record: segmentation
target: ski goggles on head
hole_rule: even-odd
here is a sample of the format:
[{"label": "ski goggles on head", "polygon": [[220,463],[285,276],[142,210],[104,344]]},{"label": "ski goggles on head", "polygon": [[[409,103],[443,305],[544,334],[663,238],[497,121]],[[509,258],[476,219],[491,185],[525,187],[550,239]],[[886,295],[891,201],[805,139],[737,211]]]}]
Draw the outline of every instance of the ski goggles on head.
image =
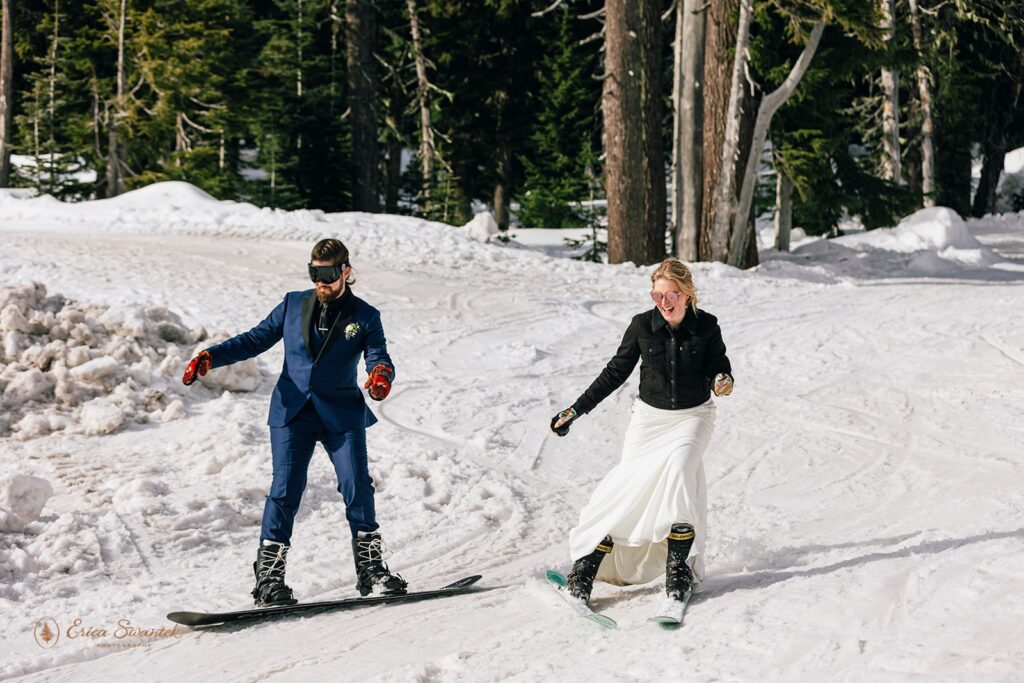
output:
[{"label": "ski goggles on head", "polygon": [[663,299],[670,304],[676,303],[683,294],[682,292],[674,291],[668,292],[664,294],[654,291],[652,291],[650,295],[655,304],[661,305]]},{"label": "ski goggles on head", "polygon": [[315,266],[308,263],[308,270],[310,278],[314,283],[321,282],[328,284],[336,282],[342,275],[344,269],[348,264],[344,262],[340,264],[329,266]]}]

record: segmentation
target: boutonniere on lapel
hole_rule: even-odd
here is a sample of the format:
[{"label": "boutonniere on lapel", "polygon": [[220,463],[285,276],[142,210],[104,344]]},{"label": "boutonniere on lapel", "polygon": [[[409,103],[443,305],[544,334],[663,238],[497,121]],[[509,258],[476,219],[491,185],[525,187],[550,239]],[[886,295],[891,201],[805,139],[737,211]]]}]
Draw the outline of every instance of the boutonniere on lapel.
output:
[{"label": "boutonniere on lapel", "polygon": [[360,326],[358,322],[353,322],[348,324],[345,328],[345,336],[346,340],[350,340],[358,334],[360,330]]}]

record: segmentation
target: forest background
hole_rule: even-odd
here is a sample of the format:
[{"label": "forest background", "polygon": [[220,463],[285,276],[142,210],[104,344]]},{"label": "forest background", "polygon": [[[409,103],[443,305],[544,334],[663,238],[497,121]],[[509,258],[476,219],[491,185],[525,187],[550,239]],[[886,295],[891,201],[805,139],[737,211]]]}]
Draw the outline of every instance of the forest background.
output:
[{"label": "forest background", "polygon": [[[0,57],[0,186],[30,187],[66,201],[110,197],[154,182],[183,179],[216,197],[278,208],[404,213],[462,226],[482,204],[491,210],[500,228],[607,226],[607,261],[652,264],[667,255],[751,267],[758,262],[753,218],[768,213],[777,220],[777,248],[786,250],[791,225],[811,235],[837,236],[844,221],[854,220],[867,229],[890,225],[920,206],[947,205],[964,217],[994,212],[1005,154],[1024,143],[1024,6],[990,0],[544,0],[2,0],[3,33]],[[1010,209],[1024,209],[1024,195],[1017,193]]]}]

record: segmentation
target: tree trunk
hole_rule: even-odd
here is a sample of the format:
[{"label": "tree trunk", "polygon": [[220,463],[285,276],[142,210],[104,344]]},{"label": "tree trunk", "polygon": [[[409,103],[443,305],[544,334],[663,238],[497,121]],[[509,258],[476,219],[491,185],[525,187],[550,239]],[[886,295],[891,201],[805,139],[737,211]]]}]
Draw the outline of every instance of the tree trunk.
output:
[{"label": "tree trunk", "polygon": [[1002,147],[996,142],[985,141],[981,176],[972,207],[972,216],[981,217],[988,213],[995,213],[996,195],[999,180],[1005,163],[1005,138]]},{"label": "tree trunk", "polygon": [[[715,209],[716,213],[711,243],[712,259],[725,262],[728,257],[730,227],[737,208],[734,189],[734,166],[738,164],[738,153],[740,130],[739,126],[741,89],[749,46],[750,28],[752,15],[751,4],[752,0],[740,0],[739,19],[733,64],[731,74],[728,104],[726,109],[725,128],[721,156],[718,161],[720,165],[718,182],[714,196]],[[749,152],[756,156],[760,154],[760,147]],[[746,221],[746,214],[742,218],[736,217],[741,222]]]},{"label": "tree trunk", "polygon": [[[884,95],[883,104],[883,142],[882,177],[896,183],[902,183],[901,158],[899,132],[899,108],[898,75],[894,69],[886,67],[881,70],[881,81]],[[895,29],[895,0],[881,0],[880,6],[883,19],[881,27],[884,33],[884,38],[887,43],[893,40]]]},{"label": "tree trunk", "polygon": [[763,98],[759,107],[750,148],[746,162],[741,191],[731,237],[728,262],[737,267],[747,268],[757,264],[756,251],[753,264],[748,262],[748,245],[753,242],[756,248],[756,238],[750,222],[757,218],[751,215],[754,195],[757,183],[757,174],[761,155],[772,118],[777,110],[792,96],[815,54],[825,27],[824,21],[818,21],[813,27],[807,44],[785,80],[777,89]]},{"label": "tree trunk", "polygon": [[302,98],[303,93],[303,0],[296,0],[296,93],[298,98]]},{"label": "tree trunk", "polygon": [[385,211],[392,214],[397,213],[400,193],[402,154],[403,147],[402,138],[398,131],[402,128],[403,114],[403,102],[400,82],[396,78],[392,84],[389,102],[389,116],[392,120],[394,129],[389,135],[386,142],[387,154],[385,186]]},{"label": "tree trunk", "polygon": [[906,151],[903,166],[903,173],[907,188],[914,197],[922,195],[921,166],[921,150],[919,145],[910,145]]},{"label": "tree trunk", "polygon": [[52,163],[56,145],[55,139],[56,135],[56,97],[57,61],[59,41],[60,13],[60,5],[59,0],[55,0],[54,7],[54,23],[51,44],[49,52],[48,107],[48,145]]},{"label": "tree trunk", "polygon": [[352,127],[352,160],[354,171],[353,208],[358,211],[379,212],[378,184],[379,170],[379,155],[375,99],[377,88],[374,50],[375,34],[374,7],[366,0],[346,0],[345,12],[349,93]]},{"label": "tree trunk", "polygon": [[778,251],[787,253],[790,249],[790,239],[792,224],[792,198],[793,184],[790,178],[785,173],[781,165],[777,162],[776,167],[777,182],[776,187],[776,211],[774,219],[775,238],[773,247]]},{"label": "tree trunk", "polygon": [[122,122],[126,119],[125,102],[125,82],[124,39],[126,16],[126,0],[121,0],[117,26],[117,39],[118,51],[116,81],[117,94],[113,109],[108,115],[108,130],[106,192],[107,197],[113,197],[122,194],[124,190],[123,171],[125,154],[119,133]]},{"label": "tree trunk", "polygon": [[14,4],[15,0],[0,0],[0,29],[2,33],[0,40],[0,187],[8,187],[10,183],[11,123],[13,116],[13,33],[14,27],[13,18]]},{"label": "tree trunk", "polygon": [[412,39],[414,61],[417,78],[417,99],[420,117],[420,156],[422,183],[420,205],[425,209],[429,208],[435,149],[431,121],[430,107],[428,99],[429,82],[426,73],[426,61],[423,51],[422,41],[415,0],[407,0],[406,6],[409,19]]},{"label": "tree trunk", "polygon": [[507,142],[503,142],[498,153],[499,162],[498,175],[498,182],[495,188],[493,197],[494,211],[494,219],[498,226],[500,231],[507,231],[510,223],[509,208],[511,193],[512,163],[512,154],[511,147]]},{"label": "tree trunk", "polygon": [[922,51],[922,29],[917,0],[909,0],[913,42],[918,61],[916,73],[922,117],[921,136],[921,170],[923,201],[925,207],[935,206],[935,163],[933,142],[934,128],[931,105],[932,100],[931,95],[929,73],[924,61],[924,55]]},{"label": "tree trunk", "polygon": [[999,181],[1004,168],[1005,156],[1009,143],[1008,134],[1012,129],[1014,116],[1021,97],[1021,84],[1024,77],[1024,60],[1018,60],[1015,72],[1001,77],[991,86],[987,95],[984,109],[984,123],[982,141],[983,160],[980,180],[974,199],[971,212],[976,218],[996,211],[997,190]]},{"label": "tree trunk", "polygon": [[678,256],[681,244],[680,234],[682,222],[682,186],[683,168],[681,163],[682,99],[681,93],[683,76],[684,22],[685,12],[683,0],[675,0],[675,23],[673,48],[673,85],[671,98],[673,110],[672,148],[670,174],[671,195],[670,200],[670,228],[673,238],[672,246],[673,254]]},{"label": "tree trunk", "polygon": [[336,72],[337,74],[338,39],[343,21],[339,13],[338,0],[330,0],[328,7],[328,20],[330,24],[330,76],[329,99],[329,116],[333,119],[337,111],[338,93]]},{"label": "tree trunk", "polygon": [[630,0],[605,0],[605,74],[602,98],[604,122],[605,178],[608,201],[608,253],[610,263],[632,262],[641,265],[658,262],[665,257],[665,185],[661,130],[662,116],[660,79],[661,23],[657,4]]},{"label": "tree trunk", "polygon": [[676,253],[681,260],[694,261],[699,258],[700,229],[703,198],[703,104],[704,58],[707,8],[697,0],[678,0],[677,23],[681,22],[681,29],[677,28],[677,53],[677,68],[682,73],[676,78],[679,83],[679,94],[675,101],[677,110],[674,151],[677,155],[673,188],[673,223],[676,233]]},{"label": "tree trunk", "polygon": [[[737,13],[740,0],[723,0],[710,3],[707,10],[704,59],[702,149],[703,178],[698,259],[702,261],[713,260],[711,242],[718,208],[714,199],[720,175],[726,116],[731,85],[731,71],[733,63],[733,50],[736,40],[737,27],[731,20]],[[743,79],[742,93],[739,154],[745,155],[753,125],[754,97],[748,79]],[[734,163],[731,170],[734,175],[740,171]]]}]

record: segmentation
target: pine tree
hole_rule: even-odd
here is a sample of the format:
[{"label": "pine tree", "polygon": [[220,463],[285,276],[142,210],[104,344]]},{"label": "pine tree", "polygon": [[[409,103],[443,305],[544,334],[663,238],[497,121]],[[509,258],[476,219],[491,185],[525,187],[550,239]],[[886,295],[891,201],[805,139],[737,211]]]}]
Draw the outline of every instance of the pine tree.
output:
[{"label": "pine tree", "polygon": [[238,140],[243,133],[239,89],[235,76],[243,63],[240,58],[245,52],[245,35],[252,17],[245,6],[233,0],[204,0],[183,4],[175,0],[157,0],[138,17],[138,30],[134,42],[140,53],[138,62],[141,83],[136,96],[145,102],[145,113],[136,123],[135,140],[136,158],[145,155],[141,172],[131,181],[130,187],[170,179],[185,180],[221,197],[235,197],[238,191]]},{"label": "pine tree", "polygon": [[531,3],[527,0],[489,0],[472,4],[430,0],[423,3],[424,21],[429,21],[430,31],[424,38],[424,50],[436,66],[434,83],[440,91],[450,93],[452,97],[434,99],[432,116],[437,128],[436,148],[449,165],[448,178],[438,189],[455,194],[443,204],[455,207],[448,220],[460,224],[472,217],[471,202],[475,199],[492,202],[499,225],[507,224],[507,210],[522,181],[521,157],[529,142],[533,92],[536,88],[532,60],[539,54]]},{"label": "pine tree", "polygon": [[21,172],[23,177],[14,179],[16,183],[32,187],[39,193],[46,193],[62,199],[79,199],[88,197],[91,189],[84,180],[87,176],[85,159],[71,151],[63,122],[71,110],[69,96],[76,91],[76,85],[69,79],[66,48],[77,17],[72,3],[51,0],[39,8],[29,32],[37,45],[26,68],[25,87],[21,93],[20,114],[16,117],[17,137],[21,144],[19,151],[33,159],[32,165]]},{"label": "pine tree", "polygon": [[14,35],[13,8],[14,0],[0,0],[0,187],[7,187],[9,183],[11,146],[10,139],[14,109],[13,81]]},{"label": "pine tree", "polygon": [[316,208],[328,211],[343,210],[351,205],[351,174],[347,161],[350,153],[349,129],[336,110],[337,93],[344,90],[345,74],[338,59],[329,3],[306,0],[275,0],[258,14],[255,23],[259,48],[252,66],[244,73],[244,88],[252,94],[247,127],[256,153],[249,162],[258,168],[258,178],[245,186],[245,193],[258,203],[284,208]]},{"label": "pine tree", "polygon": [[595,107],[600,95],[600,86],[593,77],[596,66],[596,53],[592,46],[579,46],[584,32],[580,21],[569,7],[561,6],[555,15],[546,19],[551,27],[545,36],[547,45],[537,66],[537,102],[530,149],[522,158],[525,174],[524,192],[520,201],[520,222],[527,226],[554,228],[576,227],[585,225],[587,218],[579,203],[588,194],[588,173],[592,174],[597,162],[595,120]]},{"label": "pine tree", "polygon": [[[794,184],[793,223],[811,235],[838,235],[839,222],[846,216],[859,217],[867,229],[893,225],[897,218],[912,209],[913,198],[907,189],[882,177],[880,158],[882,145],[882,110],[880,100],[864,98],[865,89],[873,86],[883,65],[892,64],[892,53],[869,33],[859,36],[853,31],[827,30],[823,36],[818,55],[810,66],[794,96],[778,113],[773,123],[771,137],[776,164]],[[796,47],[779,47],[772,37],[772,29],[783,31],[782,18],[776,14],[761,14],[758,35],[754,42],[755,68],[770,83],[782,78],[782,73],[795,51]],[[866,29],[872,21],[871,15],[862,15],[857,25]]]}]

